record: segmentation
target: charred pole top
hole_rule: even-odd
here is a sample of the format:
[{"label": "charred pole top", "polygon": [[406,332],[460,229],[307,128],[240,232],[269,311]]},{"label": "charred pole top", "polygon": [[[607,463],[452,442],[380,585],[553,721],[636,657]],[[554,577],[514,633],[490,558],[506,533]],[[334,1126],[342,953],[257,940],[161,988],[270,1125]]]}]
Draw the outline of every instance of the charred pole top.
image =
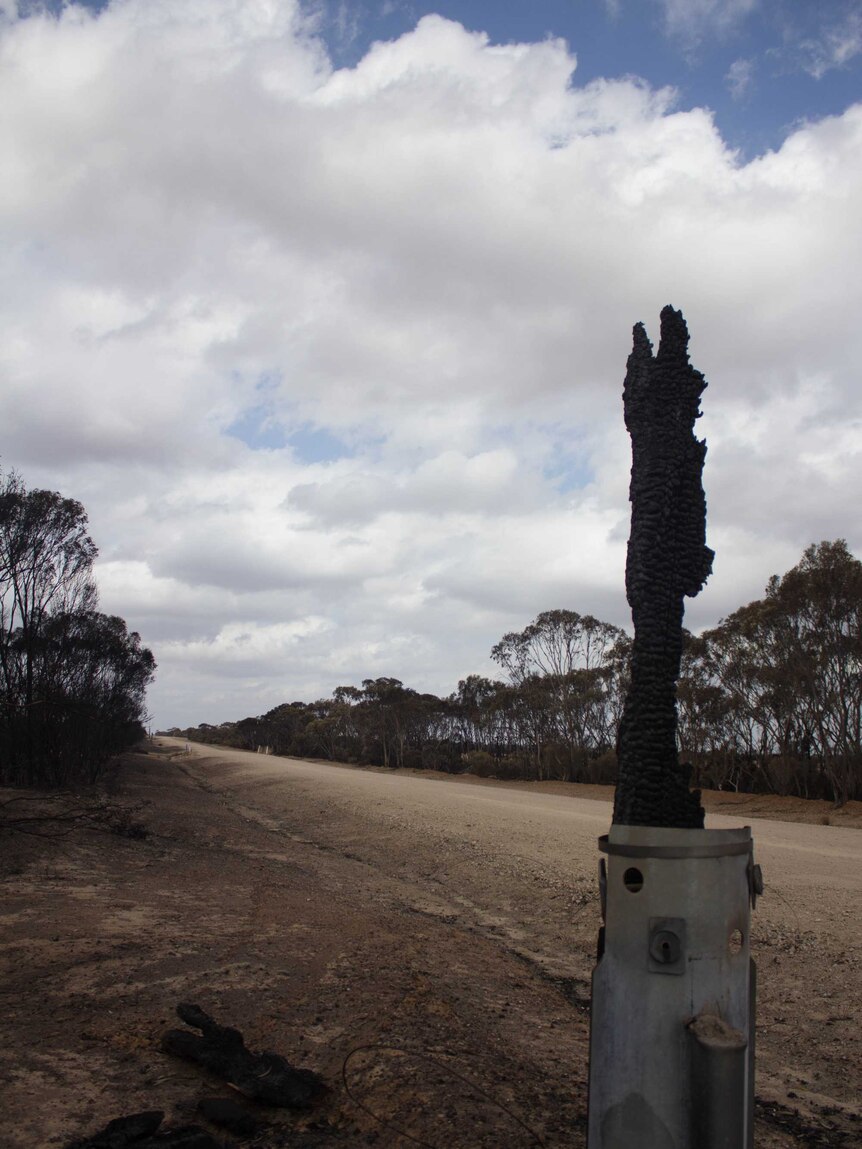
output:
[{"label": "charred pole top", "polygon": [[625,421],[632,440],[631,525],[626,568],[626,590],[634,625],[631,679],[621,722],[618,746],[619,769],[613,819],[614,823],[687,828],[703,827],[700,792],[689,790],[690,767],[678,764],[676,686],[680,671],[684,598],[698,594],[712,569],[713,552],[706,546],[706,502],[701,480],[707,445],[693,435],[700,397],[707,384],[702,374],[689,365],[688,352],[689,333],[682,313],[667,305],[661,312],[661,337],[656,356],[642,324],[635,325],[623,391]]}]

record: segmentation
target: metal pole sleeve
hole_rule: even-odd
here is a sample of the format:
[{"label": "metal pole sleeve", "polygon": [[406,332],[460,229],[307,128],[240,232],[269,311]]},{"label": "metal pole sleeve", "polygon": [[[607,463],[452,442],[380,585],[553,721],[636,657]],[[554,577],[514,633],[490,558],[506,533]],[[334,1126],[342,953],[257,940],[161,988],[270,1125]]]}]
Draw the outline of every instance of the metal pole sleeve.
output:
[{"label": "metal pole sleeve", "polygon": [[747,1043],[744,1034],[732,1028],[716,1015],[702,1014],[689,1025],[691,1068],[691,1145],[701,1149],[746,1149],[747,1134],[746,1103],[748,1092],[746,1078]]}]

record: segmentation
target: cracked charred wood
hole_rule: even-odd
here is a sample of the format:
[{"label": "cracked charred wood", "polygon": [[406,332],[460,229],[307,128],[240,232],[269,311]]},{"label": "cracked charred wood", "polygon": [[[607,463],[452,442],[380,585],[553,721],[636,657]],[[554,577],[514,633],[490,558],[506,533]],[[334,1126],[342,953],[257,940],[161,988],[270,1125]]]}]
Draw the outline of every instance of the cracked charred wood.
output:
[{"label": "cracked charred wood", "polygon": [[165,1116],[164,1111],[147,1111],[114,1119],[107,1124],[104,1129],[91,1137],[70,1143],[67,1149],[122,1149],[148,1139],[157,1131]]},{"label": "cracked charred wood", "polygon": [[259,1132],[261,1125],[249,1112],[230,1098],[213,1097],[200,1099],[197,1106],[197,1112],[209,1122],[241,1137],[253,1137]]},{"label": "cracked charred wood", "polygon": [[661,311],[661,338],[656,356],[642,324],[634,326],[633,350],[628,359],[623,393],[625,420],[632,442],[631,500],[632,510],[626,569],[626,590],[634,624],[631,681],[622,717],[618,742],[619,769],[613,819],[614,823],[686,828],[702,828],[704,815],[699,792],[689,790],[690,768],[678,762],[676,686],[680,671],[684,598],[698,594],[712,569],[713,552],[706,546],[706,502],[701,480],[707,445],[692,433],[706,381],[688,362],[688,330],[681,312],[667,306]]},{"label": "cracked charred wood", "polygon": [[306,1108],[323,1088],[322,1080],[312,1071],[294,1068],[281,1056],[272,1052],[253,1053],[246,1048],[242,1035],[236,1028],[220,1026],[198,1006],[191,1004],[179,1004],[176,1012],[185,1023],[201,1031],[200,1035],[179,1029],[168,1030],[161,1042],[165,1052],[197,1063],[233,1085],[247,1096],[269,1105],[295,1109]]},{"label": "cracked charred wood", "polygon": [[102,1130],[90,1137],[70,1143],[66,1149],[223,1149],[219,1142],[215,1141],[209,1133],[197,1126],[191,1125],[171,1130],[159,1130],[165,1115],[163,1111],[148,1111],[112,1119]]}]

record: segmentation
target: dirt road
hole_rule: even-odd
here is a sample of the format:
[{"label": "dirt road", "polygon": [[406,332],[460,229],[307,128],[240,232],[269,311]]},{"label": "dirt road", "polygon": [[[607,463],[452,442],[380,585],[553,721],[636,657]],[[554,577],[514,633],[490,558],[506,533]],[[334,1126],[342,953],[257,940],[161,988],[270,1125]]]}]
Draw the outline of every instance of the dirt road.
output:
[{"label": "dirt road", "polygon": [[[257,1145],[312,1144],[469,1147],[584,1146],[589,979],[598,927],[596,838],[609,827],[610,803],[537,790],[351,769],[201,747],[169,759],[183,744],[164,739],[162,752],[131,758],[121,778],[121,795],[145,803],[146,840],[81,834],[58,841],[33,841],[5,874],[0,949],[7,989],[0,1056],[7,1122],[0,1143],[13,1149],[58,1144],[134,1109],[165,1108],[174,1121],[190,1120],[199,1097],[219,1091],[218,1083],[160,1053],[157,1044],[178,1000],[192,1000],[244,1031],[249,1046],[274,1049],[322,1074],[332,1089],[316,1112],[301,1120],[271,1111]],[[758,1147],[848,1146],[860,1143],[860,912],[862,908],[862,831],[853,828],[749,819],[768,888],[757,908],[752,942],[760,973],[758,1024]],[[741,825],[742,819],[712,815],[710,826]]]}]

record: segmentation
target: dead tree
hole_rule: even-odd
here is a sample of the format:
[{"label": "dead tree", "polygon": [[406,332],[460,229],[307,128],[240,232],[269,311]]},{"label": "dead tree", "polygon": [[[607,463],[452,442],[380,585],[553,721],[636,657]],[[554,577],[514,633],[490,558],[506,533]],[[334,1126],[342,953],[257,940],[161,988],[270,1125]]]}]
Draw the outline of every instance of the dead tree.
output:
[{"label": "dead tree", "polygon": [[623,393],[625,420],[632,442],[633,459],[630,490],[632,512],[626,571],[626,591],[634,622],[631,682],[621,721],[618,745],[619,770],[613,819],[614,823],[689,828],[704,826],[699,791],[689,790],[690,767],[679,764],[676,740],[676,685],[680,671],[684,598],[697,595],[711,571],[714,554],[705,543],[706,502],[701,479],[707,446],[692,433],[706,381],[688,362],[688,329],[681,313],[668,306],[661,311],[661,338],[656,356],[642,324],[634,326],[634,346],[628,361]]}]

